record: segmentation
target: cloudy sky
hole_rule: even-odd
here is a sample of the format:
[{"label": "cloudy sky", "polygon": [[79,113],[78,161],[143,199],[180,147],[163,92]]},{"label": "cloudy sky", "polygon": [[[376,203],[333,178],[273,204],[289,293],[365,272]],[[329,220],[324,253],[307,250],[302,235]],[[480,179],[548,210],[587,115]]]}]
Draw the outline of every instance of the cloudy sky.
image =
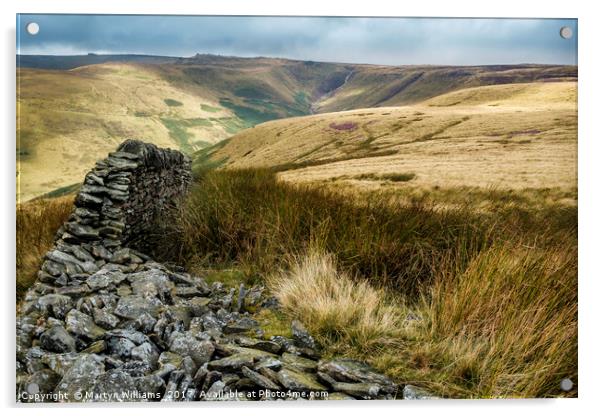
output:
[{"label": "cloudy sky", "polygon": [[[123,54],[128,53],[174,56],[191,56],[197,53],[208,53],[226,55],[283,57],[307,60],[401,65],[406,64],[447,64],[456,65],[534,63],[577,64],[577,21],[573,19],[444,19],[422,18],[350,18],[171,16],[80,15],[19,15],[18,20],[17,53],[64,55],[95,53]],[[28,22],[37,22],[41,28],[36,36],[28,35],[25,28]],[[560,37],[559,30],[563,25],[572,28],[574,36],[569,41]]]}]

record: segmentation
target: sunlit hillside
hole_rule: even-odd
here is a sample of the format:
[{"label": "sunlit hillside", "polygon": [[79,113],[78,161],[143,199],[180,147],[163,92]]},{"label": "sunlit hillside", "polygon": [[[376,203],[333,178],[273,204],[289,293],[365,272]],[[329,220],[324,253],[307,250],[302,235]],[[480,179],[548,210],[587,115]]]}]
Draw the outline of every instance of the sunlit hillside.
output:
[{"label": "sunlit hillside", "polygon": [[316,115],[269,122],[242,132],[205,153],[225,168],[246,167],[276,167],[282,179],[297,182],[320,181],[339,181],[363,187],[397,186],[434,187],[468,186],[506,188],[537,188],[558,187],[569,190],[576,187],[577,157],[577,127],[576,82],[556,82],[500,85],[465,89],[436,97],[414,105],[398,107],[372,108]]}]

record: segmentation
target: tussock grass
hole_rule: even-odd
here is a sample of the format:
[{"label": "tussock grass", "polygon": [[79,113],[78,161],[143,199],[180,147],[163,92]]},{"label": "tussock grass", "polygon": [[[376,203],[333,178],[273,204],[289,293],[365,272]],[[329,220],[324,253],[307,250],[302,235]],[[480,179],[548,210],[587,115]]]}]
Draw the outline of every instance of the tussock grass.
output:
[{"label": "tussock grass", "polygon": [[17,205],[16,212],[16,285],[17,299],[21,298],[25,292],[34,282],[44,255],[52,246],[56,232],[67,219],[73,208],[73,195],[52,199],[40,199]]},{"label": "tussock grass", "polygon": [[401,333],[402,315],[399,311],[400,307],[392,307],[386,303],[387,296],[384,290],[374,288],[365,281],[354,281],[348,274],[337,269],[335,256],[324,254],[317,250],[310,250],[306,256],[298,256],[292,262],[290,268],[268,277],[268,284],[287,312],[296,318],[302,320],[318,340],[321,345],[328,346],[331,351],[362,353],[370,354],[379,349],[395,346]]}]

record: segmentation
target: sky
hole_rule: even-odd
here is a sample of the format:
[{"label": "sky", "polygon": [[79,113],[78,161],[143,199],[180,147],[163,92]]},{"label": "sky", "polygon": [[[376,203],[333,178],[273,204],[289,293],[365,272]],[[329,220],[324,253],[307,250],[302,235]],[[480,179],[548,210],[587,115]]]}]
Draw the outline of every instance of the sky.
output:
[{"label": "sky", "polygon": [[[23,14],[17,16],[17,53],[28,54],[73,55],[90,53],[109,54],[143,54],[186,57],[201,53],[248,57],[261,56],[320,61],[398,65],[421,64],[467,65],[533,63],[548,64],[577,64],[577,19],[500,19],[382,18],[276,17],[87,15],[43,15]],[[35,36],[29,35],[25,29],[28,22],[38,22],[41,31]],[[562,26],[569,26],[574,33],[571,39],[563,39],[558,32]]]}]

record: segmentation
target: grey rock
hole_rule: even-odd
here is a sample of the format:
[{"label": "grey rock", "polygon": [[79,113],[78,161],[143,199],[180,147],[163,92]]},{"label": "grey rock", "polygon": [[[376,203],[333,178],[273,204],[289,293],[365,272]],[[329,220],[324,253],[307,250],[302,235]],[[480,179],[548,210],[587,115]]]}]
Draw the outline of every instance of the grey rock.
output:
[{"label": "grey rock", "polygon": [[293,319],[291,327],[292,331],[293,339],[296,345],[303,348],[315,349],[316,348],[314,339],[311,336],[300,321]]},{"label": "grey rock", "polygon": [[107,331],[106,336],[108,338],[113,337],[124,338],[132,341],[135,345],[139,345],[146,342],[149,342],[149,337],[139,331],[127,329],[116,329],[109,331]]},{"label": "grey rock", "polygon": [[326,387],[319,383],[315,376],[311,374],[296,371],[284,368],[277,373],[279,382],[288,390],[301,392],[322,391],[327,391]]},{"label": "grey rock", "polygon": [[252,370],[245,366],[242,366],[242,374],[249,379],[256,385],[264,389],[273,390],[279,390],[280,388],[279,386],[268,378]]},{"label": "grey rock", "polygon": [[257,321],[247,317],[245,317],[235,322],[230,323],[223,327],[223,332],[226,334],[244,333],[249,331],[258,327]]},{"label": "grey rock", "polygon": [[304,372],[315,372],[317,368],[318,364],[316,361],[305,358],[291,353],[286,352],[282,354],[281,359],[285,366]]},{"label": "grey rock", "polygon": [[93,256],[97,258],[102,259],[106,261],[109,261],[112,255],[106,248],[101,245],[93,245],[91,251]]},{"label": "grey rock", "polygon": [[42,312],[46,312],[58,319],[64,319],[66,315],[73,307],[73,302],[69,296],[62,295],[58,294],[50,294],[42,296],[38,299],[37,303],[39,307]]},{"label": "grey rock", "polygon": [[94,308],[93,311],[93,318],[96,324],[105,329],[112,329],[116,327],[119,323],[119,318],[103,309]]},{"label": "grey rock", "polygon": [[72,299],[76,299],[86,295],[90,293],[90,290],[87,284],[80,284],[78,285],[69,286],[65,287],[62,287],[55,289],[56,294],[61,295],[65,295],[71,297]]},{"label": "grey rock", "polygon": [[122,359],[126,359],[130,358],[132,351],[136,346],[132,341],[126,338],[116,337],[110,337],[107,341],[107,348],[110,353]]},{"label": "grey rock", "polygon": [[191,333],[185,332],[187,333],[175,333],[170,343],[169,350],[183,356],[189,355],[199,367],[210,360],[213,354],[215,349],[212,342],[208,341],[198,341]]},{"label": "grey rock", "polygon": [[[74,363],[74,362],[82,355],[74,352],[73,353],[55,354],[44,354],[41,358],[41,362],[45,365],[43,366],[49,368],[53,371],[61,376],[64,376]],[[33,347],[30,351],[36,350]],[[33,372],[28,370],[30,373]]]},{"label": "grey rock", "polygon": [[380,385],[372,383],[351,383],[337,382],[331,387],[336,391],[345,393],[352,396],[364,399],[376,399],[380,392]]},{"label": "grey rock", "polygon": [[320,362],[318,366],[318,371],[326,373],[338,382],[365,383],[371,383],[380,385],[385,392],[392,393],[396,391],[396,385],[386,376],[379,373],[374,369],[365,363],[359,361],[348,359],[335,359],[335,360]]},{"label": "grey rock", "polygon": [[49,351],[61,353],[75,351],[76,347],[75,341],[72,336],[68,334],[66,330],[61,326],[56,325],[44,332],[40,337],[40,343],[41,347]]},{"label": "grey rock", "polygon": [[149,313],[143,312],[136,320],[136,322],[138,326],[141,331],[147,334],[152,332],[154,327],[157,323],[157,319],[153,318]]},{"label": "grey rock", "polygon": [[408,400],[423,400],[436,399],[440,399],[440,397],[436,396],[425,390],[419,387],[411,385],[405,385],[403,389],[403,399]]},{"label": "grey rock", "polygon": [[205,401],[215,401],[220,399],[224,389],[225,385],[226,384],[221,381],[216,381],[207,391],[204,397]]},{"label": "grey rock", "polygon": [[133,379],[136,386],[136,390],[142,395],[151,398],[158,398],[160,393],[165,389],[165,383],[163,378],[155,374],[151,374]]},{"label": "grey rock", "polygon": [[125,296],[120,298],[114,312],[114,314],[120,317],[134,320],[143,313],[148,313],[151,317],[157,318],[162,304],[158,299],[154,298],[151,299],[140,296]]},{"label": "grey rock", "polygon": [[248,367],[252,367],[254,362],[254,358],[251,354],[239,353],[224,358],[208,362],[208,368],[212,370],[223,371],[233,371],[240,370],[244,366]]},{"label": "grey rock", "polygon": [[88,273],[95,273],[98,269],[93,262],[85,262],[81,261],[72,255],[55,249],[48,252],[45,256],[50,260],[62,264],[67,267],[70,266],[75,265],[79,267],[84,271]]},{"label": "grey rock", "polygon": [[137,168],[138,164],[129,160],[120,158],[110,157],[110,156],[106,159],[105,159],[108,165],[114,168],[114,170],[133,170]]},{"label": "grey rock", "polygon": [[94,401],[103,402],[121,402],[134,401],[135,397],[133,393],[136,389],[136,385],[130,374],[118,369],[113,369],[102,374],[98,377],[92,390],[94,397]]},{"label": "grey rock", "polygon": [[103,199],[83,192],[80,192],[77,197],[75,202],[77,206],[82,207],[95,207],[103,204]]},{"label": "grey rock", "polygon": [[191,308],[191,313],[196,317],[200,317],[209,311],[208,305],[211,301],[211,298],[201,297],[194,297],[187,302]]},{"label": "grey rock", "polygon": [[79,354],[77,359],[73,363],[62,378],[54,390],[55,394],[60,394],[59,401],[80,401],[85,398],[86,392],[91,392],[97,379],[105,370],[102,357],[92,354]]},{"label": "grey rock", "polygon": [[132,348],[131,353],[131,359],[143,361],[149,364],[151,368],[155,368],[157,364],[159,357],[159,353],[157,349],[153,344],[149,342],[145,342],[136,347]]},{"label": "grey rock", "polygon": [[106,331],[96,325],[92,317],[73,309],[67,314],[66,321],[66,326],[67,330],[75,335],[83,338],[89,341],[94,341],[103,337],[105,332]]},{"label": "grey rock", "polygon": [[90,226],[74,222],[69,222],[65,224],[66,230],[71,234],[76,236],[84,240],[96,240],[99,238],[99,234],[98,230]]},{"label": "grey rock", "polygon": [[93,274],[87,278],[86,283],[91,290],[94,291],[111,287],[114,285],[118,285],[126,279],[126,275],[121,272],[104,268]]},{"label": "grey rock", "polygon": [[281,347],[278,343],[271,341],[253,338],[241,336],[236,336],[235,340],[237,344],[243,347],[251,348],[260,350],[275,354],[277,354],[281,351]]}]

